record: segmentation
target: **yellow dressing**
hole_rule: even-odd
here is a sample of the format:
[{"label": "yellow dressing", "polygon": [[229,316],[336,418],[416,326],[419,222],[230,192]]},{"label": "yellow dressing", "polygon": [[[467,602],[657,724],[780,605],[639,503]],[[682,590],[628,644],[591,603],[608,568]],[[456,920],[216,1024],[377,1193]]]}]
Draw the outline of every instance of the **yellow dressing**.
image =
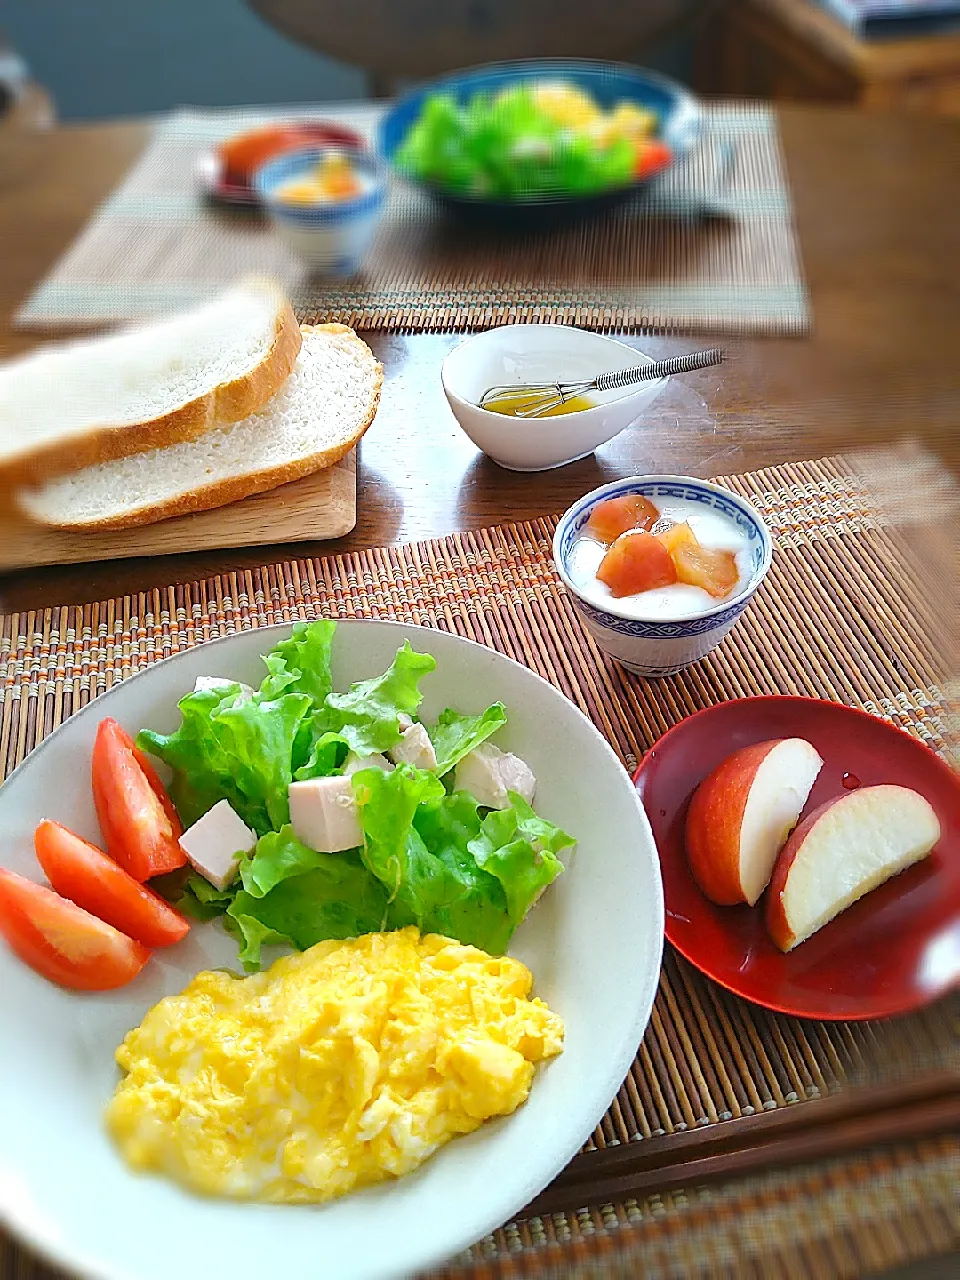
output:
[{"label": "yellow dressing", "polygon": [[[530,408],[533,402],[529,396],[517,396],[513,397],[504,397],[484,406],[489,411],[508,416],[519,416],[519,412]],[[562,404],[537,415],[538,418],[553,417],[581,411],[595,407],[595,403],[585,396],[579,395],[570,398]]]}]

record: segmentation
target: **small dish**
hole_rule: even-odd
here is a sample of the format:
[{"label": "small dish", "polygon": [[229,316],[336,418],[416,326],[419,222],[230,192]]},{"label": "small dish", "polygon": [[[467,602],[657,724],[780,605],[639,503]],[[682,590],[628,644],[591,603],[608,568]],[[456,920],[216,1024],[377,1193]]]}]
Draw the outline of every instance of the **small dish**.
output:
[{"label": "small dish", "polygon": [[653,359],[631,347],[594,332],[563,325],[543,324],[512,324],[481,332],[464,340],[446,358],[440,371],[445,395],[461,427],[475,445],[501,467],[524,472],[550,470],[587,456],[636,420],[661,392],[667,379],[639,384],[633,389],[591,393],[595,407],[555,417],[523,420],[479,408],[478,402],[483,392],[493,385],[594,377],[600,373],[633,367]]},{"label": "small dish", "polygon": [[[666,910],[666,937],[687,960],[721,986],[758,1005],[795,1016],[829,1020],[855,1020],[900,1015],[935,1000],[960,980],[960,780],[947,764],[916,739],[887,722],[842,704],[791,696],[767,696],[719,703],[685,719],[666,733],[646,754],[634,778],[646,808],[660,855]],[[795,735],[810,740],[825,762],[804,809],[805,814],[856,784],[894,783],[915,789],[931,802],[942,824],[942,837],[932,855],[865,896],[790,953],[782,954],[766,934],[762,906],[718,907],[703,896],[689,872],[684,845],[686,810],[694,789],[728,754],[756,742]]]},{"label": "small dish", "polygon": [[[198,158],[195,171],[197,180],[207,198],[217,203],[242,208],[260,208],[260,196],[250,182],[231,174],[219,147],[214,147],[202,153]],[[341,147],[352,152],[366,150],[366,144],[361,136],[352,130],[332,122],[316,121],[295,121],[289,123],[289,136],[286,141],[278,140],[269,159],[287,150],[308,145],[327,145]],[[266,131],[252,129],[249,136]]]},{"label": "small dish", "polygon": [[295,205],[278,198],[278,190],[289,181],[310,174],[324,156],[344,148],[314,146],[281,153],[257,171],[253,180],[259,198],[280,238],[316,273],[333,279],[353,276],[360,268],[370,249],[379,226],[386,194],[385,173],[372,155],[360,152],[348,152],[351,164],[363,181],[364,190],[356,197],[337,202],[321,202],[311,205]]},{"label": "small dish", "polygon": [[[676,474],[624,478],[593,490],[568,509],[561,518],[553,540],[553,556],[558,572],[598,646],[628,669],[648,677],[668,676],[703,658],[724,638],[744,611],[768,571],[772,557],[772,538],[759,512],[742,497],[707,481]],[[631,495],[644,495],[656,505],[658,498],[692,502],[732,520],[745,539],[751,574],[739,593],[705,610],[684,618],[645,618],[612,599],[602,607],[585,596],[569,575],[571,549],[586,527],[593,509],[601,501]]]}]

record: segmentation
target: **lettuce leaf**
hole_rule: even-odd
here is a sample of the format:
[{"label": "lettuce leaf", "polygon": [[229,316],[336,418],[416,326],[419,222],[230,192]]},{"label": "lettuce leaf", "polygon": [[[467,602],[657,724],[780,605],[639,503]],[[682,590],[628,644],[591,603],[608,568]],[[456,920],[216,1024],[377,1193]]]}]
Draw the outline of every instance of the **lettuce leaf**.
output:
[{"label": "lettuce leaf", "polygon": [[259,967],[261,945],[283,941],[301,951],[322,940],[351,938],[367,933],[401,927],[401,921],[391,910],[386,890],[364,865],[357,849],[335,854],[318,854],[302,845],[288,827],[260,841],[250,865],[262,859],[255,877],[248,867],[242,868],[244,887],[237,891],[226,915],[242,939],[240,959],[248,970]]},{"label": "lettuce leaf", "polygon": [[301,622],[294,625],[290,638],[279,643],[263,659],[268,672],[260,688],[260,696],[268,701],[288,692],[304,693],[310,698],[312,709],[319,710],[332,690],[331,662],[332,648],[337,622],[327,619],[320,619],[309,623]]},{"label": "lettuce leaf", "polygon": [[303,719],[294,742],[292,768],[294,773],[308,761],[322,730],[316,720],[332,690],[331,659],[333,641],[337,626],[334,620],[321,619],[308,623],[296,623],[289,639],[281,642],[263,658],[268,674],[260,686],[259,697],[264,700],[274,699],[285,693],[302,693],[310,699],[309,712]]},{"label": "lettuce leaf", "polygon": [[501,728],[508,721],[503,703],[496,702],[478,716],[462,715],[449,708],[443,711],[430,735],[438,761],[436,772],[441,777],[451,769],[464,757]]},{"label": "lettuce leaf", "polygon": [[227,910],[235,895],[235,888],[230,886],[224,890],[219,889],[197,873],[191,873],[185,881],[178,897],[174,899],[176,905],[181,911],[195,919],[205,921],[222,916]]},{"label": "lettuce leaf", "polygon": [[361,771],[353,775],[353,787],[357,799],[364,844],[361,854],[364,864],[385,887],[389,901],[410,918],[410,923],[422,923],[437,887],[430,884],[430,867],[424,863],[422,840],[412,841],[414,815],[422,802],[440,798],[445,793],[442,784],[434,774],[417,769],[408,764],[399,764],[390,774],[375,768]]},{"label": "lettuce leaf", "polygon": [[174,771],[169,793],[185,826],[190,826],[219,800],[226,798],[244,822],[259,834],[281,827],[289,818],[287,789],[292,777],[293,744],[311,701],[306,694],[288,693],[273,699],[264,699],[258,694],[244,700],[238,685],[189,693],[179,702],[182,718],[181,726],[169,736],[142,729],[137,740],[139,747],[165,762]]},{"label": "lettuce leaf", "polygon": [[361,756],[387,751],[401,740],[400,715],[414,716],[422,699],[418,681],[437,667],[432,655],[415,653],[406,641],[399,650],[393,663],[382,675],[356,683],[344,694],[330,694],[326,699],[325,710],[321,717],[325,731],[337,733],[352,751]]},{"label": "lettuce leaf", "polygon": [[507,792],[512,806],[505,810],[489,812],[483,820],[479,834],[469,841],[468,848],[478,866],[498,880],[504,892],[511,925],[516,928],[543,891],[564,869],[557,855],[560,850],[575,845],[575,840],[557,827],[538,816],[529,804],[517,793]]}]

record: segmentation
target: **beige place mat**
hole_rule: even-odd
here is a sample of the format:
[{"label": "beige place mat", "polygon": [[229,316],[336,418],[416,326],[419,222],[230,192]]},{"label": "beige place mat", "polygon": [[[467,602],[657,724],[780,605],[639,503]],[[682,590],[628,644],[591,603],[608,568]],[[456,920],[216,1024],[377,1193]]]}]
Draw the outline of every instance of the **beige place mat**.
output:
[{"label": "beige place mat", "polygon": [[[645,199],[580,226],[536,235],[462,229],[413,188],[395,182],[380,236],[360,278],[336,287],[311,281],[256,213],[216,209],[205,202],[195,178],[198,162],[218,141],[281,111],[182,111],[159,123],[145,154],[16,316],[20,327],[91,326],[152,316],[195,302],[247,270],[268,271],[283,280],[295,298],[302,318],[343,322],[360,329],[451,330],[486,327],[514,320],[574,323],[588,328],[690,330],[769,334],[802,333],[810,323],[775,115],[765,106],[731,103],[707,107],[704,140],[695,152],[653,186]],[[326,105],[285,111],[284,118],[317,113],[374,138],[382,107]],[[707,208],[725,212],[722,218],[701,216]]]},{"label": "beige place mat", "polygon": [[[722,480],[758,505],[774,533],[777,549],[771,571],[750,609],[716,651],[690,669],[658,682],[634,677],[598,652],[555,575],[550,549],[555,520],[547,519],[392,548],[280,564],[93,604],[19,613],[0,619],[0,769],[5,775],[52,729],[91,698],[170,654],[225,634],[313,616],[393,618],[461,634],[519,660],[556,685],[601,729],[628,768],[674,723],[703,706],[758,693],[798,693],[846,702],[889,720],[946,755],[953,727],[942,683],[940,625],[888,510],[877,508],[860,471],[841,458],[825,458]],[[914,1143],[872,1164],[846,1160],[701,1191],[692,1188],[518,1220],[477,1245],[456,1263],[465,1278],[574,1274],[597,1274],[634,1275],[638,1257],[660,1259],[648,1274],[675,1276],[690,1248],[713,1275],[726,1275],[744,1221],[749,1227],[743,1248],[768,1257],[772,1275],[853,1274],[866,1255],[880,1267],[950,1246],[956,1234],[958,1144]],[[694,1130],[723,1126],[734,1136],[751,1117],[840,1095],[960,1069],[960,1001],[952,997],[910,1016],[873,1023],[823,1023],[770,1013],[722,991],[668,948],[650,1025],[622,1088],[575,1165],[586,1172],[598,1150],[664,1143]],[[954,504],[955,492],[925,455],[900,464],[904,492],[940,494],[940,514]],[[5,1246],[17,1280],[39,1280],[44,1275],[24,1252]],[[810,1269],[819,1256],[838,1259],[836,1272]]]}]

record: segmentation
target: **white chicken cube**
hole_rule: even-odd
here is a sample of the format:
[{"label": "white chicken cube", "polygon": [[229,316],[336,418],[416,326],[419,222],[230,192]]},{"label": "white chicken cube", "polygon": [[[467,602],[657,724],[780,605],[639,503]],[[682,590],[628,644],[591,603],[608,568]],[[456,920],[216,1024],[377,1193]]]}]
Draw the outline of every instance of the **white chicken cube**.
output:
[{"label": "white chicken cube", "polygon": [[484,743],[466,755],[456,767],[454,775],[454,789],[469,792],[481,806],[502,810],[510,807],[508,792],[513,791],[531,804],[536,790],[536,777],[523,760],[488,743]]},{"label": "white chicken cube", "polygon": [[401,731],[401,741],[390,749],[388,754],[395,764],[407,763],[421,770],[431,770],[437,767],[437,759],[435,751],[426,729],[422,724],[413,722],[408,716],[401,716],[399,720]]},{"label": "white chicken cube", "polygon": [[377,768],[385,772],[392,772],[394,766],[390,762],[383,754],[375,753],[362,757],[350,752],[347,757],[342,768],[342,776],[349,777],[360,771],[371,768]]},{"label": "white chicken cube", "polygon": [[318,852],[331,853],[359,847],[363,844],[363,835],[351,778],[339,775],[290,783],[288,792],[292,827],[297,838],[308,847]]},{"label": "white chicken cube", "polygon": [[257,835],[245,825],[225,798],[217,803],[180,836],[179,843],[194,870],[221,891],[226,889],[236,876],[240,856],[253,850],[257,842]]}]

